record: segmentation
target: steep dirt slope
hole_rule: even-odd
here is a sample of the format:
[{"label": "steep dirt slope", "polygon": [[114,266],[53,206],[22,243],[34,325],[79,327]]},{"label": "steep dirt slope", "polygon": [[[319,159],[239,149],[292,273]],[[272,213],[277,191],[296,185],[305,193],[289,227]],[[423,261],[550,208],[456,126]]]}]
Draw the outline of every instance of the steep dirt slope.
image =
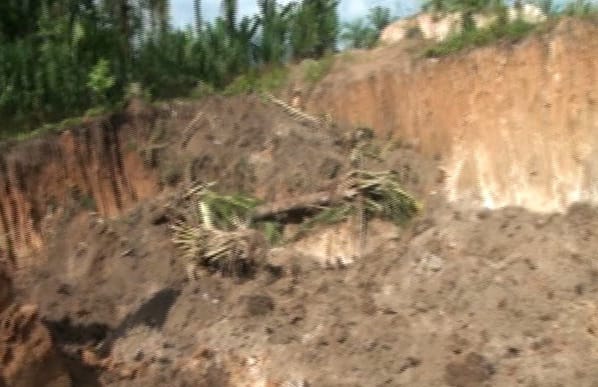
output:
[{"label": "steep dirt slope", "polygon": [[48,330],[42,323],[37,308],[32,305],[20,305],[14,302],[14,291],[11,278],[12,274],[5,263],[0,262],[0,386],[29,387],[35,387],[42,385],[57,387],[71,387],[71,380],[69,374],[56,348]]},{"label": "steep dirt slope", "polygon": [[[139,112],[129,111],[104,120],[94,120],[61,134],[49,135],[16,144],[9,143],[0,145],[0,233],[0,250],[6,251],[15,263],[17,255],[23,257],[40,250],[43,245],[44,219],[68,202],[76,202],[107,216],[115,216],[130,205],[157,192],[156,180],[145,166],[139,154],[133,151],[131,144],[142,142],[150,133],[153,118],[151,111]],[[30,264],[20,260],[19,265]]]},{"label": "steep dirt slope", "polygon": [[311,111],[328,111],[336,117],[355,123],[370,125],[381,133],[392,133],[416,144],[422,151],[440,158],[447,173],[445,191],[449,200],[496,208],[506,205],[520,205],[535,211],[563,210],[577,200],[598,201],[597,145],[598,137],[598,90],[596,84],[598,77],[598,26],[589,21],[563,20],[553,31],[545,35],[530,37],[515,45],[501,44],[439,59],[416,59],[400,46],[376,49],[372,52],[358,53],[341,61],[314,91],[306,103]]}]

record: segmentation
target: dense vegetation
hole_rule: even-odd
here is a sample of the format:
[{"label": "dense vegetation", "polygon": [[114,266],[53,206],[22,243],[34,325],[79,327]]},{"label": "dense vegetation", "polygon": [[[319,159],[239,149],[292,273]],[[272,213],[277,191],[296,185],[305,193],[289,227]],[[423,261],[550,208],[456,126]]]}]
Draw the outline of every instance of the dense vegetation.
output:
[{"label": "dense vegetation", "polygon": [[210,22],[202,20],[201,0],[193,0],[195,24],[183,30],[173,28],[169,19],[169,0],[1,0],[0,8],[0,136],[11,130],[25,131],[45,123],[80,114],[93,107],[111,105],[133,92],[160,98],[188,95],[200,83],[208,88],[221,88],[230,83],[239,75],[265,68],[272,68],[286,61],[319,57],[336,48],[340,28],[337,13],[338,0],[299,0],[283,7],[274,0],[258,0],[259,14],[252,17],[237,18],[237,0],[222,0],[221,16]]}]

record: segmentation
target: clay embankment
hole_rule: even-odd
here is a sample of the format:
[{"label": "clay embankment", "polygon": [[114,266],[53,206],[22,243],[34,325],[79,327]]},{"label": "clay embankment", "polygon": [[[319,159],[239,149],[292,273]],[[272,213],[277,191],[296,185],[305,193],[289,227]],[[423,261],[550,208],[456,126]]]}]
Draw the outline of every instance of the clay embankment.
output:
[{"label": "clay embankment", "polygon": [[358,54],[339,64],[312,93],[307,104],[311,111],[328,111],[335,116],[353,123],[370,125],[381,133],[391,133],[415,144],[424,152],[440,159],[446,172],[445,193],[449,200],[494,208],[511,205],[522,206],[534,211],[559,211],[576,201],[598,202],[598,54],[597,26],[588,22],[564,20],[550,33],[540,36],[533,36],[515,45],[503,44],[438,59],[416,59],[396,47],[381,48],[372,52]]},{"label": "clay embankment", "polygon": [[155,192],[157,187],[149,169],[145,167],[139,154],[129,145],[147,136],[148,117],[138,114],[127,118],[126,114],[112,119],[91,122],[60,134],[43,136],[30,141],[14,144],[4,144],[0,154],[0,253],[8,254],[14,262],[17,256],[26,256],[28,252],[41,248],[43,244],[44,222],[56,211],[69,201],[94,210],[105,216],[115,215],[133,203]]}]

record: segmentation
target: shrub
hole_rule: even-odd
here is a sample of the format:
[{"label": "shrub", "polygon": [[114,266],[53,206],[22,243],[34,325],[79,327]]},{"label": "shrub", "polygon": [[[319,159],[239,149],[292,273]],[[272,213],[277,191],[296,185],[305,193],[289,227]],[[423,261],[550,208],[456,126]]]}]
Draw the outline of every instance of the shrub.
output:
[{"label": "shrub", "polygon": [[104,103],[107,99],[107,93],[115,85],[115,78],[111,74],[109,61],[103,58],[102,57],[90,71],[87,86],[93,91],[98,103]]},{"label": "shrub", "polygon": [[268,92],[282,88],[286,83],[288,79],[288,69],[283,66],[259,71],[251,71],[243,75],[239,76],[224,89],[223,94],[229,96],[233,95],[246,94],[254,92]]},{"label": "shrub", "polygon": [[510,23],[497,23],[487,28],[466,30],[460,33],[453,35],[444,41],[427,48],[423,54],[427,57],[440,57],[461,51],[468,48],[483,46],[501,40],[506,40],[514,43],[531,33],[538,26],[526,22],[522,20],[516,20]]},{"label": "shrub", "polygon": [[334,57],[330,54],[325,56],[319,60],[315,60],[309,59],[304,61],[304,80],[311,83],[317,83],[327,75],[331,68],[334,62]]}]

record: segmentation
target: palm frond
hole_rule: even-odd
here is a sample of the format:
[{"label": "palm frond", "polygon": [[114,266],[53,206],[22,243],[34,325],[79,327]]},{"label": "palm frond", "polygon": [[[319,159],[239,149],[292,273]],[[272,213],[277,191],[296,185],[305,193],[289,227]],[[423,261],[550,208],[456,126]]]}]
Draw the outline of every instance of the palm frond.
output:
[{"label": "palm frond", "polygon": [[370,172],[372,171],[355,170],[350,173],[348,177],[352,183],[353,188],[357,189],[365,196],[366,210],[369,216],[379,216],[394,222],[400,224],[414,216],[417,212],[421,210],[421,204],[417,201],[401,187],[399,175],[396,171]]}]

